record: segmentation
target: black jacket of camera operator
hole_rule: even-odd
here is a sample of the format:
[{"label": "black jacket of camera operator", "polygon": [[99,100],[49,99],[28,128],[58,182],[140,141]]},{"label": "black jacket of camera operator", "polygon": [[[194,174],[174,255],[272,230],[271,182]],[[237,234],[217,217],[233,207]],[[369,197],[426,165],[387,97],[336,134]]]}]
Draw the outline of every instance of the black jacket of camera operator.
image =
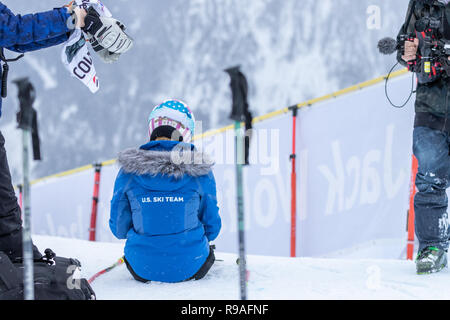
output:
[{"label": "black jacket of camera operator", "polygon": [[[432,46],[425,39],[431,39],[442,44],[446,41],[450,43],[450,4],[445,5],[437,0],[433,1],[429,1],[411,0],[409,6],[406,20],[397,38],[419,38],[420,42],[419,46],[418,55],[421,59],[417,59],[417,65],[413,66],[409,66],[412,71],[417,72],[418,83],[416,95],[415,112],[416,110],[415,127],[424,126],[443,131],[450,132],[450,70],[445,71],[450,65],[445,59],[449,59],[445,56],[443,44],[439,50],[431,50]],[[401,58],[404,50],[399,50],[397,59],[404,67],[409,65]],[[434,66],[438,59],[439,55],[442,61],[442,70],[436,70]],[[411,17],[408,24],[408,18]]]}]

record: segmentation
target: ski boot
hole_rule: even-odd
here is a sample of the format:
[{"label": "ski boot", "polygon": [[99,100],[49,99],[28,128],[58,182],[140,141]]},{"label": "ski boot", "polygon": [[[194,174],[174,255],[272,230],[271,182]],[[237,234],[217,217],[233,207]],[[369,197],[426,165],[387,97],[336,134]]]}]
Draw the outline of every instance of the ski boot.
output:
[{"label": "ski boot", "polygon": [[431,246],[427,247],[420,252],[419,253],[416,259],[417,274],[422,275],[426,274],[430,274],[439,272],[448,266],[447,257],[447,251]]}]

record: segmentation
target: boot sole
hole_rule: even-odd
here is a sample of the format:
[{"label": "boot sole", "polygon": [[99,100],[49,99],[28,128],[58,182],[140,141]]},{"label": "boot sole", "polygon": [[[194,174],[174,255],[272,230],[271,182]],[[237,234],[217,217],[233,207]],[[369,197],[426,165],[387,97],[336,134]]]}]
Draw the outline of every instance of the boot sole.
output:
[{"label": "boot sole", "polygon": [[440,267],[440,268],[432,270],[424,271],[417,271],[417,274],[420,275],[428,275],[441,272],[443,270],[449,267],[447,266],[449,265],[445,265],[445,264]]}]

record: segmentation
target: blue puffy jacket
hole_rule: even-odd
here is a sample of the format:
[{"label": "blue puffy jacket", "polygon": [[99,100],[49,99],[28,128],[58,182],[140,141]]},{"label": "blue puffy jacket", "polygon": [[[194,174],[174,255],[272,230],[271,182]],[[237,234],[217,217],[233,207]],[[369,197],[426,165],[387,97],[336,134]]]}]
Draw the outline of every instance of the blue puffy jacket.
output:
[{"label": "blue puffy jacket", "polygon": [[[221,229],[221,220],[217,205],[215,180],[211,170],[212,165],[203,154],[196,151],[193,145],[170,141],[149,142],[139,149],[129,149],[119,154],[121,169],[116,179],[114,194],[111,205],[110,229],[118,239],[127,239],[125,250],[125,257],[137,275],[145,280],[165,282],[178,282],[188,279],[197,273],[209,255],[209,242],[216,239]],[[180,155],[176,150],[181,147],[184,151],[183,159],[196,159],[196,161],[173,161],[172,154]]]},{"label": "blue puffy jacket", "polygon": [[[46,48],[63,43],[68,40],[70,31],[67,25],[67,21],[71,16],[66,8],[60,8],[45,12],[34,14],[30,14],[22,16],[13,14],[4,4],[0,2],[0,50],[7,49],[15,52],[22,53]],[[0,97],[0,117],[1,115],[1,104],[2,102]],[[1,80],[2,70],[0,67],[0,78]]]}]

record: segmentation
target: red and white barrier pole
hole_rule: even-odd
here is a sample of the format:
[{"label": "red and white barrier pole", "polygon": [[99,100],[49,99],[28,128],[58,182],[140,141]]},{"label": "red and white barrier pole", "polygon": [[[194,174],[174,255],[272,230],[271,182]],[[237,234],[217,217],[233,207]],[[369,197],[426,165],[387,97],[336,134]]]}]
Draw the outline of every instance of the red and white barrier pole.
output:
[{"label": "red and white barrier pole", "polygon": [[407,260],[413,260],[414,251],[415,231],[415,218],[414,203],[414,199],[416,192],[416,187],[415,183],[416,179],[416,176],[418,172],[418,162],[415,156],[413,156],[413,160],[411,177],[410,194],[410,202],[408,214],[407,227],[408,236],[407,245]]},{"label": "red and white barrier pole", "polygon": [[98,208],[99,196],[100,181],[102,164],[95,164],[94,167],[95,171],[94,180],[94,184],[93,199],[92,203],[91,220],[89,232],[89,241],[96,241],[96,224]]},{"label": "red and white barrier pole", "polygon": [[297,184],[296,161],[296,130],[298,110],[298,106],[293,106],[289,108],[292,110],[293,118],[293,136],[292,153],[290,157],[291,162],[292,166],[291,179],[291,237],[290,254],[292,258],[297,256],[296,250],[297,226]]}]

